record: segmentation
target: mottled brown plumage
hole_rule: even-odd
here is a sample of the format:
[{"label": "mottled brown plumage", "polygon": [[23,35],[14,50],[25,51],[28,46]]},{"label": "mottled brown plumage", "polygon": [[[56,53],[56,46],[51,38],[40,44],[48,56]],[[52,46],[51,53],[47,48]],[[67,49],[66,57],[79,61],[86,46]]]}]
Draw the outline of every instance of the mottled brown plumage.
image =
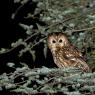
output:
[{"label": "mottled brown plumage", "polygon": [[67,37],[64,33],[53,33],[49,35],[47,41],[49,49],[50,49],[53,56],[54,61],[56,65],[60,68],[72,67],[76,67],[81,69],[82,70],[86,72],[90,72],[91,71],[89,67],[86,62],[85,62],[83,57],[80,51],[72,45],[69,41]]}]

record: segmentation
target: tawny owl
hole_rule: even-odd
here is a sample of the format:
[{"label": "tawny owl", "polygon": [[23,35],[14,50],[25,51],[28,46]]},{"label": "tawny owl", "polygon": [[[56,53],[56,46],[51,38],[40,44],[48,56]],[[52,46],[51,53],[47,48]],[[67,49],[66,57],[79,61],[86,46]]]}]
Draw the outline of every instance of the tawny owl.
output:
[{"label": "tawny owl", "polygon": [[47,43],[49,48],[50,49],[53,56],[54,61],[56,65],[60,68],[72,67],[76,67],[86,72],[90,72],[91,71],[89,67],[86,62],[85,62],[83,57],[80,51],[78,50],[77,49],[77,48],[72,45],[65,34],[64,33],[60,33],[58,32],[56,33],[52,33],[48,35]]}]

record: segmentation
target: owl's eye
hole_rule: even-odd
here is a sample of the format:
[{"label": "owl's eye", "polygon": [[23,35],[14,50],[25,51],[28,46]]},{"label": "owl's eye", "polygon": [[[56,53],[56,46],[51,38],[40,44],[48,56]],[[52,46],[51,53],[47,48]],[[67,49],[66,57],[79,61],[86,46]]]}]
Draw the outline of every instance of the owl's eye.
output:
[{"label": "owl's eye", "polygon": [[62,39],[61,40],[60,38],[59,43],[62,43]]},{"label": "owl's eye", "polygon": [[53,39],[52,43],[56,43],[55,39],[54,41]]}]

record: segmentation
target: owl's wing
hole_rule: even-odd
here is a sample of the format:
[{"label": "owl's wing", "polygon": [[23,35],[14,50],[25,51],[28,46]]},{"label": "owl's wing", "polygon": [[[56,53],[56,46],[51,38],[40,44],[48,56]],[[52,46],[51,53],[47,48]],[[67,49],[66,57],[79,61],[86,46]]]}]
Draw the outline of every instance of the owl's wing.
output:
[{"label": "owl's wing", "polygon": [[70,66],[77,67],[83,70],[84,71],[85,71],[89,72],[90,70],[90,69],[86,62],[85,62],[83,57],[80,51],[76,50],[78,49],[74,47],[67,47],[63,49],[64,55],[63,53],[63,57],[67,60],[68,60],[68,63],[70,63]]},{"label": "owl's wing", "polygon": [[82,53],[76,48],[72,46],[71,47],[67,47],[63,48],[64,55],[62,55],[68,59],[71,59],[76,57],[77,58],[78,57],[83,58]]}]

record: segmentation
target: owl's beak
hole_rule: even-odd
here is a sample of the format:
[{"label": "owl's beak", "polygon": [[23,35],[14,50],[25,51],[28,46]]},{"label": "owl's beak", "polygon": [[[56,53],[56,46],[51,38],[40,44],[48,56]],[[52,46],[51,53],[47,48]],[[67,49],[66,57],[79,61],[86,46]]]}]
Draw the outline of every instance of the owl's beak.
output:
[{"label": "owl's beak", "polygon": [[57,43],[56,48],[60,48],[60,47]]}]

